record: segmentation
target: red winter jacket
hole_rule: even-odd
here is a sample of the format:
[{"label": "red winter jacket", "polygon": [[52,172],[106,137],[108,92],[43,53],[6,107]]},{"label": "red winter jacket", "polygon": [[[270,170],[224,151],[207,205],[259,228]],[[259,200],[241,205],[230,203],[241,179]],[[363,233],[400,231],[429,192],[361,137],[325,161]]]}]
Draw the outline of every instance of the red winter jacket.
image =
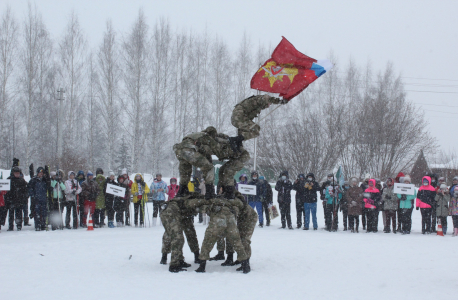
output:
[{"label": "red winter jacket", "polygon": [[421,208],[429,208],[433,207],[431,206],[435,199],[436,192],[435,188],[431,185],[431,178],[428,176],[424,176],[422,180],[423,184],[423,180],[427,180],[429,184],[427,186],[421,185],[421,186],[418,191],[417,196],[416,203],[416,207]]},{"label": "red winter jacket", "polygon": [[[179,185],[175,184],[170,184],[168,187],[168,200],[173,199],[175,197],[179,190]],[[171,178],[170,181],[170,182],[174,179],[177,183],[177,179],[175,178]]]}]

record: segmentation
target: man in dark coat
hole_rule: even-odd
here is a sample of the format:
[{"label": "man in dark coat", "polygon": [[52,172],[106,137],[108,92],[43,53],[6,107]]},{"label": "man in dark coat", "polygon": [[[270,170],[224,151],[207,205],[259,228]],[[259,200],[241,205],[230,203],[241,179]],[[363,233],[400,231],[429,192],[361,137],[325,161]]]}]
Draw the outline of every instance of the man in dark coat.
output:
[{"label": "man in dark coat", "polygon": [[297,223],[297,227],[298,229],[302,227],[302,216],[304,216],[304,201],[303,203],[305,189],[304,184],[305,186],[305,178],[304,174],[299,174],[297,179],[296,180],[293,185],[293,190],[297,191],[296,192],[295,201],[296,199],[296,205]]},{"label": "man in dark coat", "polygon": [[9,217],[8,221],[9,225],[8,231],[14,230],[14,221],[16,222],[16,226],[18,231],[20,231],[22,227],[23,216],[22,215],[23,207],[27,204],[28,196],[27,183],[21,175],[21,170],[18,166],[12,167],[12,175],[7,179],[10,179],[10,191],[6,192],[5,199],[6,205],[9,211]]},{"label": "man in dark coat", "polygon": [[286,221],[289,229],[293,229],[291,222],[290,208],[291,202],[291,198],[292,182],[289,180],[288,171],[283,171],[280,173],[280,177],[276,184],[275,188],[278,192],[277,201],[279,205],[281,215],[282,229],[286,228]]},{"label": "man in dark coat", "polygon": [[273,197],[272,188],[270,184],[269,184],[267,180],[265,180],[264,176],[260,176],[259,179],[261,182],[261,198],[263,210],[264,215],[265,213],[266,221],[266,226],[270,226],[270,217],[269,206],[273,204]]},{"label": "man in dark coat", "polygon": [[316,214],[317,210],[317,194],[320,190],[319,182],[316,182],[315,177],[313,173],[307,173],[304,185],[304,191],[302,194],[302,200],[304,208],[304,230],[309,230],[310,215],[312,216],[313,230],[317,230],[318,227]]},{"label": "man in dark coat", "polygon": [[34,218],[35,222],[35,227],[36,231],[46,230],[47,224],[47,198],[49,186],[45,175],[45,171],[43,167],[39,167],[37,170],[37,175],[29,181],[28,185],[29,195],[35,199],[35,214]]}]

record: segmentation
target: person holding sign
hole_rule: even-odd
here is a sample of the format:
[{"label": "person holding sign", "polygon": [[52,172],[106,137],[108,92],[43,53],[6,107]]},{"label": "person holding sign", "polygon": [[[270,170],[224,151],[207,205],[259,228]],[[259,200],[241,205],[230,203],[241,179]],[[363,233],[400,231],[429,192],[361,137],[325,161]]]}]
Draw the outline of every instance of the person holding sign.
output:
[{"label": "person holding sign", "polygon": [[[410,234],[411,230],[412,221],[413,203],[416,198],[416,192],[414,187],[412,195],[397,193],[396,195],[399,200],[400,221],[400,225],[402,234]],[[404,176],[399,179],[400,183],[406,184],[410,184],[411,180],[409,175]]]},{"label": "person holding sign", "polygon": [[106,192],[107,188],[107,185],[110,184],[118,186],[118,184],[115,180],[115,176],[114,172],[110,171],[109,173],[109,177],[106,179],[104,187],[103,192],[105,196],[105,205],[107,213],[108,219],[108,227],[111,228],[115,228],[114,223],[114,216],[115,212],[114,207],[114,201],[115,195]]}]

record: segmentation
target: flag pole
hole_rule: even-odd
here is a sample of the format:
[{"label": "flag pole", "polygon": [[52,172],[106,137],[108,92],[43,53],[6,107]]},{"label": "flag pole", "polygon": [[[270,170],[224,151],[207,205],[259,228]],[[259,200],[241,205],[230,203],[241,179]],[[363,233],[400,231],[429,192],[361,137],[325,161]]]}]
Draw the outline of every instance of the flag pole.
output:
[{"label": "flag pole", "polygon": [[[262,121],[268,116],[281,106],[282,105],[278,105],[277,107],[272,110],[266,115],[262,118],[258,120],[258,123]],[[250,129],[254,128],[257,124],[255,124],[251,126]]]}]

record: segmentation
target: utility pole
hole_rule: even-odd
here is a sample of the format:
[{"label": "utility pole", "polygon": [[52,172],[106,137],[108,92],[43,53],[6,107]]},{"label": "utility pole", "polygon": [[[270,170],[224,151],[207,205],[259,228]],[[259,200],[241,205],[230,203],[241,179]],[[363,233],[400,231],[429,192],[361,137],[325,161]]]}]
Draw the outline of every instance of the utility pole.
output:
[{"label": "utility pole", "polygon": [[[60,185],[62,178],[60,178],[59,165],[61,161],[62,155],[62,127],[63,127],[60,121],[61,111],[61,104],[64,99],[64,95],[65,91],[63,88],[59,88],[57,91],[58,96],[57,99],[59,102],[58,106],[57,123],[57,170],[56,174],[57,180],[57,199],[59,212],[61,212],[61,205],[59,197],[60,187]],[[63,218],[61,213],[61,222],[59,226],[62,231],[63,229]]]},{"label": "utility pole", "polygon": [[64,95],[65,91],[62,87],[57,90],[57,100],[59,101],[58,105],[57,122],[57,166],[59,165],[62,155],[62,127],[63,127],[61,123],[61,104],[64,99],[65,99]]}]

